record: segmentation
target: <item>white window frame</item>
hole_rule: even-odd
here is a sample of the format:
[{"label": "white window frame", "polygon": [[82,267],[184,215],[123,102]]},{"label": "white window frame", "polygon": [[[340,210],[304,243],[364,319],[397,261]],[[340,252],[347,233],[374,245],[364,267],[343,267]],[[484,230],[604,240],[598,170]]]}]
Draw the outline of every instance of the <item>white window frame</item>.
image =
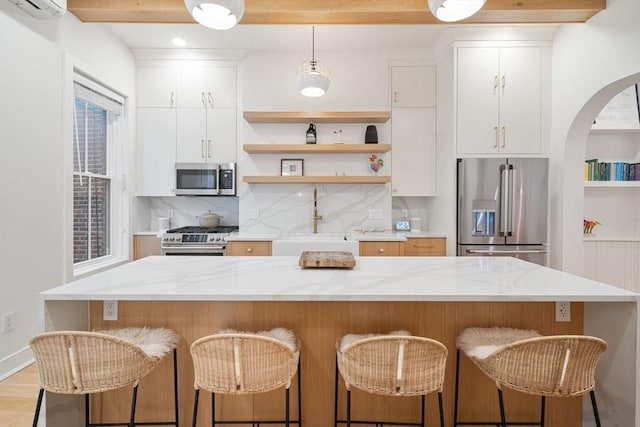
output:
[{"label": "white window frame", "polygon": [[[82,176],[91,176],[101,178],[110,178],[109,228],[110,254],[101,257],[75,263],[73,261],[73,244],[71,244],[72,255],[71,262],[73,266],[73,277],[80,276],[127,260],[128,252],[122,249],[128,242],[127,235],[121,231],[126,229],[127,220],[126,218],[128,194],[126,190],[124,168],[126,161],[124,157],[126,152],[126,119],[124,113],[119,116],[107,110],[107,166],[106,175],[93,174],[82,172],[78,173],[74,171],[73,160],[71,164],[71,176],[78,174]],[[73,80],[94,91],[121,103],[124,112],[126,104],[126,98],[103,85],[89,76],[76,69],[73,76]],[[71,223],[70,240],[73,241],[73,217]],[[71,198],[74,198],[73,176],[71,182]],[[72,98],[75,105],[75,91]],[[73,215],[73,208],[70,214]]]}]

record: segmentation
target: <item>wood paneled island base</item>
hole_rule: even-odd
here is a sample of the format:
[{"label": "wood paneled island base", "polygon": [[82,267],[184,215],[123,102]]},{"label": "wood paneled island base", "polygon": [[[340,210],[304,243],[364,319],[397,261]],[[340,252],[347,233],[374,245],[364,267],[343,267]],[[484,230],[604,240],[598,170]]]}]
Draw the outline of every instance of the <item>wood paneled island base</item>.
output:
[{"label": "wood paneled island base", "polygon": [[[180,425],[190,425],[194,398],[193,369],[188,346],[198,338],[228,328],[253,331],[282,326],[292,329],[301,340],[301,353],[303,425],[314,427],[328,427],[333,425],[333,414],[336,340],[347,333],[385,333],[403,328],[413,334],[440,340],[449,349],[444,396],[446,426],[452,426],[455,364],[455,338],[462,329],[471,326],[505,326],[536,329],[543,334],[581,334],[583,330],[583,303],[572,303],[572,322],[555,322],[555,306],[553,302],[498,302],[316,301],[119,301],[119,321],[112,322],[102,321],[102,301],[90,301],[90,329],[136,326],[168,327],[177,331],[182,339],[178,348],[180,408]],[[463,357],[461,367],[460,420],[499,420],[496,388],[469,360]],[[167,359],[140,384],[137,422],[172,419],[171,377],[172,373],[171,358]],[[382,419],[414,421],[419,419],[419,398],[391,398],[353,392],[353,418]],[[284,409],[283,390],[267,394],[245,397],[220,397],[217,405],[220,418],[242,418],[281,419]],[[549,399],[547,405],[547,426],[582,427],[581,415],[582,398],[569,399]],[[94,399],[94,422],[116,422],[127,414],[130,396],[128,392],[111,392]],[[539,417],[539,398],[506,391],[507,421],[531,421]],[[210,400],[205,393],[200,400],[198,426],[210,425]],[[435,395],[427,397],[427,425],[438,425],[437,399]],[[339,417],[345,419],[345,388],[340,380],[339,391]],[[292,398],[292,415],[297,418],[297,406]],[[296,393],[297,384],[294,379],[291,392]]]}]

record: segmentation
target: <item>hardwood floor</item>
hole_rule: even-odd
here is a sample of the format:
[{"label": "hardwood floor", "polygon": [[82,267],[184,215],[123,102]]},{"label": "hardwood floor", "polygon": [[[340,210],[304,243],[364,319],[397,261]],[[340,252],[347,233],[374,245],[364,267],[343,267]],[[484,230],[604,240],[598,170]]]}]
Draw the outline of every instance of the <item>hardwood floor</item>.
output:
[{"label": "hardwood floor", "polygon": [[0,427],[24,427],[32,425],[39,387],[38,373],[35,364],[29,366],[0,382]]}]

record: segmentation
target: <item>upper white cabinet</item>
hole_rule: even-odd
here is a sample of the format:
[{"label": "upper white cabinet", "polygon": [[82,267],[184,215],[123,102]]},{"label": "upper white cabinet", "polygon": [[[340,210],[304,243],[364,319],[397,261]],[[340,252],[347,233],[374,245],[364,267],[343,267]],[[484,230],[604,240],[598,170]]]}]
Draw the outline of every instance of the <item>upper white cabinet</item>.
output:
[{"label": "upper white cabinet", "polygon": [[391,66],[392,86],[391,98],[392,108],[392,120],[391,127],[393,152],[392,159],[392,196],[407,197],[436,196],[436,190],[436,72],[435,67],[423,66]]},{"label": "upper white cabinet", "polygon": [[177,71],[175,67],[153,66],[139,66],[137,69],[137,99],[138,107],[147,108],[175,108],[177,105]]},{"label": "upper white cabinet", "polygon": [[139,166],[137,170],[137,196],[175,196],[175,166],[176,144],[176,117],[175,110],[166,108],[137,108],[137,149]]},{"label": "upper white cabinet", "polygon": [[436,107],[436,68],[423,66],[393,66],[392,71],[392,107],[405,107],[409,108],[422,107]]},{"label": "upper white cabinet", "polygon": [[219,163],[236,162],[236,110],[231,108],[222,108],[209,110],[194,108],[179,108],[177,112],[177,139],[176,162],[210,162]]},{"label": "upper white cabinet", "polygon": [[456,141],[458,154],[540,154],[542,150],[542,106],[545,99],[543,95],[543,72],[542,47],[457,47],[456,98]]},{"label": "upper white cabinet", "polygon": [[218,108],[235,108],[237,95],[237,72],[235,67],[193,66],[181,67],[177,69],[177,90],[180,96],[177,106],[179,108],[205,108],[209,109]]}]

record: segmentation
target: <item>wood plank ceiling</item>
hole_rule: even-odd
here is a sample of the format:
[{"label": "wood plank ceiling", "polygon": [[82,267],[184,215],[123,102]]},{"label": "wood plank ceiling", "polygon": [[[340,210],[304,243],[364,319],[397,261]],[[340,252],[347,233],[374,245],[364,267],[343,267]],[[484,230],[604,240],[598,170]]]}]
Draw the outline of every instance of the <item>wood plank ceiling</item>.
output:
[{"label": "wood plank ceiling", "polygon": [[[428,11],[427,0],[245,0],[245,13],[240,24],[434,24],[441,23]],[[482,24],[543,23],[557,23],[584,22],[606,7],[606,0],[488,0],[482,10],[474,16],[459,23]],[[184,0],[68,0],[68,10],[83,22],[158,23],[195,23],[185,8]]]}]

